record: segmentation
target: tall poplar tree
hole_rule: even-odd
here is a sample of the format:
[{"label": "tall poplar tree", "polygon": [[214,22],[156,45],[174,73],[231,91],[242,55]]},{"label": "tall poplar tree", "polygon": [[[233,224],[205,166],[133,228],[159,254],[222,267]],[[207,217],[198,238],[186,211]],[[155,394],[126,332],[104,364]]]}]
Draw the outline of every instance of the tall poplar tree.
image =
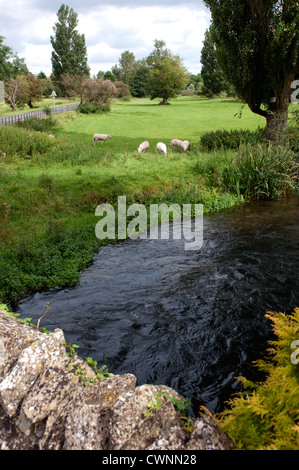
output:
[{"label": "tall poplar tree", "polygon": [[210,9],[212,18],[212,33],[216,46],[217,59],[226,79],[233,85],[237,93],[250,108],[253,112],[266,118],[266,129],[268,140],[274,140],[281,137],[286,129],[290,97],[293,91],[291,87],[299,71],[299,56],[298,52],[299,34],[299,17],[298,0],[232,0],[225,2],[218,0],[203,0]]},{"label": "tall poplar tree", "polygon": [[53,74],[56,81],[59,81],[61,75],[65,74],[85,76],[89,76],[90,72],[87,62],[87,52],[85,42],[85,36],[77,31],[78,21],[78,14],[73,9],[66,5],[62,4],[57,13],[58,21],[53,28],[55,34],[50,38],[53,49],[51,58],[52,62]]}]

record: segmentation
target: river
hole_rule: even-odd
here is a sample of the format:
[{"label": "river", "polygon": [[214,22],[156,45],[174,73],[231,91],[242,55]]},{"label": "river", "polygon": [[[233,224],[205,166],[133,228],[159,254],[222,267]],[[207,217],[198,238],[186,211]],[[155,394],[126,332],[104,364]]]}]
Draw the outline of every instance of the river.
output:
[{"label": "river", "polygon": [[298,259],[299,222],[298,211],[299,197],[286,199],[246,204],[215,214],[204,215],[203,246],[199,251],[184,251],[184,240],[130,240],[102,247],[94,257],[92,265],[83,272],[79,284],[73,288],[39,293],[22,301],[16,310],[24,317],[32,317],[35,324],[50,302],[49,314],[41,320],[41,325],[53,331],[56,327],[63,329],[67,342],[79,345],[78,355],[84,358],[90,356],[101,365],[105,363],[113,374],[135,373],[139,385],[146,383],[169,385],[191,401],[194,414],[202,404],[212,412],[222,411],[228,398],[242,388],[236,378],[242,375],[254,381],[263,377],[251,363],[265,355],[268,341],[272,338],[271,322],[265,318],[266,311],[280,311],[291,313],[294,307],[299,306]]}]

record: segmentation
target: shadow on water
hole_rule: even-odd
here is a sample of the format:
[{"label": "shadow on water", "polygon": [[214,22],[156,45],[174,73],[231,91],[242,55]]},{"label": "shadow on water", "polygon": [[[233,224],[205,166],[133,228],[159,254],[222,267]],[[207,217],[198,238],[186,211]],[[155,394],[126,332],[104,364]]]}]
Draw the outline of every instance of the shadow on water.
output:
[{"label": "shadow on water", "polygon": [[112,373],[135,373],[139,385],[147,383],[168,385],[192,401],[194,414],[202,404],[212,412],[221,411],[229,397],[241,389],[236,377],[241,375],[253,380],[262,379],[251,362],[265,355],[268,341],[272,336],[271,324],[265,317],[266,311],[280,311],[291,313],[294,307],[299,306],[298,271],[298,241],[299,237],[298,196],[285,200],[248,204],[217,214],[204,216],[204,243],[199,251],[184,251],[184,240],[132,240],[104,247],[95,255],[93,265],[82,274],[80,282],[75,288],[37,294],[19,303],[18,310],[22,316],[32,317],[34,324],[43,313],[49,301],[51,309],[40,325],[50,329],[63,328],[67,342],[79,344],[78,354],[83,358],[90,356],[100,364],[106,364]]}]

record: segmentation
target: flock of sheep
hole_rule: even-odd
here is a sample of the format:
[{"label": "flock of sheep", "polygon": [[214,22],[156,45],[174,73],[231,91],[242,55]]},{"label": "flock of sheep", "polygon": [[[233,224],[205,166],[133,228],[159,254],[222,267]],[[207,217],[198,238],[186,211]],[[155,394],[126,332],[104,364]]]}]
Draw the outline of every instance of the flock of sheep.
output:
[{"label": "flock of sheep", "polygon": [[[188,140],[184,140],[184,141],[177,139],[172,139],[170,144],[172,148],[177,147],[183,150],[184,152],[188,150],[189,146],[190,145]],[[103,142],[106,142],[109,138],[113,137],[109,134],[94,134],[93,139],[94,145],[99,140]],[[161,154],[167,155],[167,145],[161,142],[158,142],[156,148],[157,152]],[[148,141],[144,141],[139,145],[138,150],[137,148],[139,154],[149,149],[149,145],[150,146]]]}]

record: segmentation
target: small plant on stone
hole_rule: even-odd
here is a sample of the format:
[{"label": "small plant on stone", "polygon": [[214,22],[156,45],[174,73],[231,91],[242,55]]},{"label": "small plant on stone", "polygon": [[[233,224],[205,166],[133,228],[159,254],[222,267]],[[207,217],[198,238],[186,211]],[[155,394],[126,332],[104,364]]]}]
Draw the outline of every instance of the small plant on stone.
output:
[{"label": "small plant on stone", "polygon": [[180,419],[182,420],[181,424],[183,429],[188,433],[192,433],[194,425],[192,418],[186,417],[186,410],[190,407],[191,403],[188,399],[179,399],[169,393],[165,391],[161,391],[156,393],[153,398],[147,405],[148,410],[145,412],[144,416],[147,417],[152,416],[151,409],[159,410],[164,402],[160,400],[163,396],[169,399],[179,413]]}]

